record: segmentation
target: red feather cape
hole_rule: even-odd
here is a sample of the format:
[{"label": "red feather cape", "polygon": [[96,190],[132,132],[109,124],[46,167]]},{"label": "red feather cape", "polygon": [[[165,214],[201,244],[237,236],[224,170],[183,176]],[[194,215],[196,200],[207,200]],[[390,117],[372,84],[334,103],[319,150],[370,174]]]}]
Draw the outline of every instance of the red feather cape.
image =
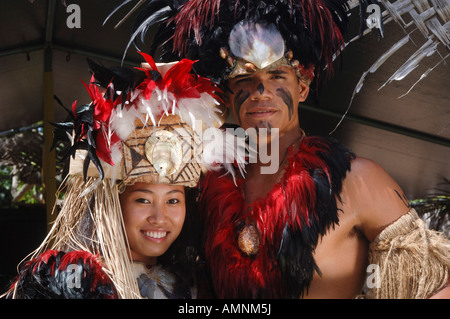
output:
[{"label": "red feather cape", "polygon": [[[317,137],[304,138],[298,150],[289,149],[288,166],[280,183],[276,184],[265,198],[250,205],[246,205],[241,189],[244,180],[239,180],[237,187],[231,178],[223,177],[221,173],[210,173],[205,181],[201,204],[201,210],[205,225],[205,256],[209,266],[215,291],[219,298],[281,298],[289,296],[286,292],[289,285],[297,285],[291,278],[286,276],[280,267],[278,259],[285,235],[284,228],[289,228],[290,234],[304,233],[300,240],[306,240],[311,247],[310,254],[313,261],[312,253],[320,234],[324,234],[328,228],[338,222],[335,198],[339,198],[342,180],[349,169],[352,153],[339,144]],[[236,226],[239,221],[244,221],[249,218],[256,223],[260,236],[259,253],[255,256],[247,256],[238,249]],[[308,287],[309,282],[298,282],[301,291]],[[323,183],[327,188],[327,192],[320,191],[318,183]],[[312,278],[315,268],[310,266],[308,270]],[[300,271],[304,271],[305,265],[299,265]],[[296,276],[297,281],[301,281],[300,276]]]}]

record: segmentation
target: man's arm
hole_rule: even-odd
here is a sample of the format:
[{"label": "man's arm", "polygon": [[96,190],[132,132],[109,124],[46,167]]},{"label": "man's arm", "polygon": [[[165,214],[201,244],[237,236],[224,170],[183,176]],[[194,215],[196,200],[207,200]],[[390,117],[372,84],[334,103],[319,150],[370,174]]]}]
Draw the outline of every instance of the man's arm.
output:
[{"label": "man's arm", "polygon": [[373,161],[365,158],[357,157],[352,163],[351,169],[344,181],[342,193],[344,203],[344,207],[348,207],[354,211],[358,217],[359,223],[358,227],[371,243],[379,233],[386,227],[408,212],[411,208],[401,188],[385,170],[380,165]]},{"label": "man's arm", "polygon": [[399,186],[376,162],[358,157],[352,164],[352,170],[344,181],[343,190],[344,209],[351,209],[358,217],[358,226],[371,243],[369,251],[369,263],[379,265],[379,285],[368,291],[369,297],[378,298],[448,298],[450,291],[448,284],[450,273],[450,241],[441,234],[428,229],[424,222],[410,206],[408,200]]},{"label": "man's arm", "polygon": [[435,294],[430,297],[430,299],[450,299],[450,278],[449,281],[446,286]]}]

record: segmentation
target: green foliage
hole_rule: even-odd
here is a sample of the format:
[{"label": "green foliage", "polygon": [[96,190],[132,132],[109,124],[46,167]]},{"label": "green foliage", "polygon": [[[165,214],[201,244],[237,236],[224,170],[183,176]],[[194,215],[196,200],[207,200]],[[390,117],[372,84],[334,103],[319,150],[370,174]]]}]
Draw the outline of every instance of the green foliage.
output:
[{"label": "green foliage", "polygon": [[[12,179],[13,177],[11,173],[14,167],[11,166],[4,166],[0,168],[0,208],[17,208],[24,205],[33,205],[40,204],[40,201],[37,199],[43,190],[42,185],[33,185],[21,198],[16,204],[12,202],[13,198],[12,191]],[[19,181],[18,186],[18,190],[26,183]]]}]

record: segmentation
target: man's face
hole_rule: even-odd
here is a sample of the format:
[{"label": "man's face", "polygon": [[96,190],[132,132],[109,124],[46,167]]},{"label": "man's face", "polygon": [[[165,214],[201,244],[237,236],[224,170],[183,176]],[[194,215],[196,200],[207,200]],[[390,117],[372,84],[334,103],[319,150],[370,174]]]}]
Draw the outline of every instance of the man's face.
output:
[{"label": "man's face", "polygon": [[279,128],[280,135],[287,131],[298,130],[299,126],[298,117],[298,103],[305,100],[309,91],[309,87],[304,83],[299,81],[293,69],[286,66],[280,66],[275,68],[260,70],[242,75],[237,76],[229,80],[228,87],[225,98],[239,125],[244,129],[253,128]]}]

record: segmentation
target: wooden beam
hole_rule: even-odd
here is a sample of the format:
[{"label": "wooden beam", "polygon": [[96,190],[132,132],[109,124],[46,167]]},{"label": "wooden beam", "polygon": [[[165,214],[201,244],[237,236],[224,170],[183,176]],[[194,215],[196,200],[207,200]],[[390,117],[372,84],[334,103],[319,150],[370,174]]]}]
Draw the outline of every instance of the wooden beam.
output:
[{"label": "wooden beam", "polygon": [[[388,131],[395,133],[426,141],[432,143],[445,146],[450,147],[450,139],[444,137],[431,134],[419,131],[389,123],[357,115],[346,114],[344,118],[345,121],[349,121],[373,127],[383,130]],[[304,109],[305,110],[321,114],[339,119],[341,119],[343,115],[342,113],[317,107],[312,105],[305,104],[301,104],[299,107],[300,110]]]},{"label": "wooden beam", "polygon": [[50,47],[47,47],[45,51],[44,58],[43,91],[43,106],[44,128],[44,140],[42,161],[42,180],[44,199],[46,208],[47,224],[47,230],[51,229],[52,224],[56,217],[56,215],[52,214],[56,196],[56,158],[54,150],[50,152],[53,138],[53,129],[50,123],[54,121],[54,85],[52,65],[52,51]]},{"label": "wooden beam", "polygon": [[55,116],[54,111],[54,89],[52,49],[51,45],[53,37],[54,22],[56,7],[56,0],[49,0],[47,10],[45,37],[44,62],[43,85],[43,110],[44,132],[44,136],[42,172],[42,180],[43,192],[46,210],[47,224],[47,230],[49,232],[56,217],[53,211],[56,199],[56,159],[55,150],[50,152],[53,138],[53,129],[50,123],[54,123]]}]

